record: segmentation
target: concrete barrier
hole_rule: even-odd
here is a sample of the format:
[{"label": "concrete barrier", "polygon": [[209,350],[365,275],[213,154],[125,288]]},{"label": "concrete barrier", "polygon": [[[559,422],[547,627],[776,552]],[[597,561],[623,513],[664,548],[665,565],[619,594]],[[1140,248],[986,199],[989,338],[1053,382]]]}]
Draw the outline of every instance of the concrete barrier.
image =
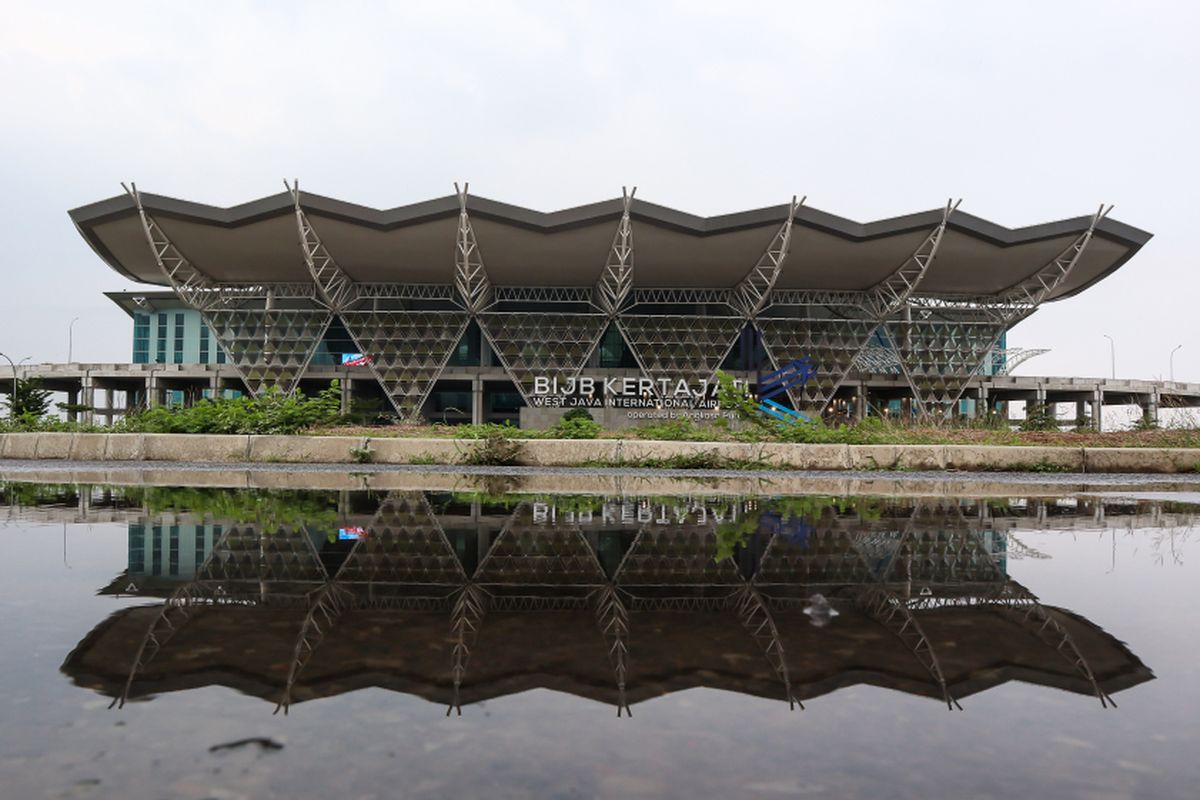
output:
[{"label": "concrete barrier", "polygon": [[460,459],[464,444],[461,440],[445,439],[425,439],[380,438],[366,440],[363,446],[371,452],[371,462],[386,464],[448,464],[457,463]]},{"label": "concrete barrier", "polygon": [[[1200,471],[1200,449],[953,445],[808,445],[773,443],[693,442],[601,439],[591,440],[521,440],[519,463],[526,466],[636,465],[651,462],[667,463],[693,460],[693,464],[757,464],[778,469],[812,470],[995,471],[1145,473],[1190,473]],[[155,461],[229,463],[357,463],[353,451],[366,447],[371,453],[369,462],[394,465],[457,464],[477,444],[477,440],[291,436],[194,435],[182,434],[0,433],[0,459],[134,462]]]},{"label": "concrete barrier", "polygon": [[242,435],[187,434],[144,434],[142,444],[142,458],[149,461],[210,462],[223,463],[245,461],[247,457],[248,436]]},{"label": "concrete barrier", "polygon": [[365,441],[364,437],[324,436],[276,436],[254,435],[249,437],[248,460],[254,462],[279,463],[353,463],[352,450],[363,446]]},{"label": "concrete barrier", "polygon": [[1200,449],[1172,448],[1155,449],[1151,448],[1085,448],[1083,455],[1085,472],[1183,473],[1200,471]]},{"label": "concrete barrier", "polygon": [[1070,447],[1031,446],[999,446],[945,445],[944,449],[946,456],[946,468],[965,471],[1031,471],[1084,472],[1083,449]]},{"label": "concrete barrier", "polygon": [[47,433],[45,434],[33,434],[36,438],[34,448],[34,459],[65,460],[70,457],[71,444],[74,434],[68,433]]}]

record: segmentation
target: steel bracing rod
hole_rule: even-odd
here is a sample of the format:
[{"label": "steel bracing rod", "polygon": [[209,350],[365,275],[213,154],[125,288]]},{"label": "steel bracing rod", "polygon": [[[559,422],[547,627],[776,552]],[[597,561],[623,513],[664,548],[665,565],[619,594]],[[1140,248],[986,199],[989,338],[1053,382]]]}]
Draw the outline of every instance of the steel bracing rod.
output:
[{"label": "steel bracing rod", "polygon": [[632,305],[651,304],[718,304],[733,305],[733,290],[728,288],[633,288],[632,293]]},{"label": "steel bracing rod", "polygon": [[470,656],[470,647],[477,635],[488,604],[488,593],[474,583],[468,582],[459,591],[454,601],[451,611],[451,632],[454,642],[452,650],[452,667],[453,695],[451,704],[447,707],[446,716],[450,716],[453,710],[461,717],[460,690]]},{"label": "steel bracing rod", "polygon": [[929,234],[909,257],[888,277],[868,290],[875,308],[876,316],[882,318],[903,307],[925,276],[937,253],[946,228],[951,216],[961,203],[961,199],[957,200],[950,199],[945,206],[940,224]]},{"label": "steel bracing rod", "polygon": [[758,261],[735,288],[733,295],[736,305],[747,320],[753,319],[770,301],[771,294],[789,252],[791,234],[795,215],[806,200],[806,196],[798,200],[793,195],[787,217]]},{"label": "steel bracing rod", "polygon": [[[176,589],[165,601],[158,614],[148,627],[132,662],[126,682],[120,694],[109,706],[123,707],[127,699],[137,674],[144,669],[176,632],[200,610],[202,600],[212,601],[215,596],[206,580],[194,579]],[[223,531],[195,575],[207,576],[219,550],[230,536],[233,528]]]},{"label": "steel bracing rod", "polygon": [[633,235],[630,214],[631,206],[637,186],[628,192],[623,185],[622,190],[623,210],[604,269],[595,287],[596,306],[611,317],[619,313],[632,290],[634,278],[634,264]]},{"label": "steel bracing rod", "polygon": [[355,284],[357,295],[359,299],[405,299],[444,300],[456,302],[457,298],[455,286],[447,284],[405,284],[371,282]]},{"label": "steel bracing rod", "polygon": [[461,188],[455,182],[455,189],[459,199],[460,211],[456,241],[455,264],[455,285],[465,307],[472,313],[477,313],[492,303],[492,290],[467,210],[468,183],[464,183]]},{"label": "steel bracing rod", "polygon": [[344,309],[357,298],[355,282],[339,267],[325,246],[302,208],[300,191],[297,178],[291,185],[284,179],[285,186],[293,198],[300,243],[305,262],[316,286],[321,295],[332,310],[339,311]]},{"label": "steel bracing rod", "polygon": [[508,301],[523,302],[565,303],[592,304],[593,296],[593,290],[587,287],[542,287],[509,286],[505,287],[493,287],[493,298],[496,303]]},{"label": "steel bracing rod", "polygon": [[[273,713],[278,713],[281,708],[287,716],[291,704],[293,687],[328,632],[352,604],[354,599],[353,594],[333,580],[327,583],[310,594],[310,606],[298,633],[283,694]],[[358,547],[360,540],[356,542],[347,559],[353,556],[353,550]]]},{"label": "steel bracing rod", "polygon": [[734,595],[735,608],[741,623],[763,652],[770,666],[784,686],[786,698],[790,709],[794,710],[797,705],[803,710],[805,706],[793,695],[784,647],[776,624],[768,606],[758,589],[753,583],[748,583]]},{"label": "steel bracing rod", "polygon": [[629,614],[620,592],[612,582],[595,591],[595,613],[597,622],[607,642],[609,659],[613,669],[618,691],[617,717],[621,717],[623,712],[631,717],[632,713],[626,699],[626,683],[628,671],[629,645]]},{"label": "steel bracing rod", "polygon": [[189,305],[203,311],[203,300],[211,296],[211,290],[216,288],[213,280],[195,267],[178,249],[153,218],[145,209],[135,183],[121,184],[135,204],[141,221],[144,233],[157,265],[176,293]]}]

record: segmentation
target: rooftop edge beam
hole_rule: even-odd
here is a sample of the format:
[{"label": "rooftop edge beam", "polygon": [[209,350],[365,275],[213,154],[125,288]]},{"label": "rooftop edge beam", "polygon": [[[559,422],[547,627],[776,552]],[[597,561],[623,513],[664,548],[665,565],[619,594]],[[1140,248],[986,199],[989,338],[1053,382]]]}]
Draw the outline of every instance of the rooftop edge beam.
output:
[{"label": "rooftop edge beam", "polygon": [[295,179],[291,185],[284,179],[284,184],[292,196],[294,203],[300,243],[305,262],[320,295],[333,311],[341,311],[356,300],[358,296],[355,282],[340,267],[324,245],[302,208],[298,179]]},{"label": "rooftop edge beam", "polygon": [[734,304],[747,320],[753,319],[769,302],[771,294],[789,252],[791,231],[796,214],[807,198],[803,197],[798,201],[793,195],[787,217],[758,261],[737,286],[733,294]]}]

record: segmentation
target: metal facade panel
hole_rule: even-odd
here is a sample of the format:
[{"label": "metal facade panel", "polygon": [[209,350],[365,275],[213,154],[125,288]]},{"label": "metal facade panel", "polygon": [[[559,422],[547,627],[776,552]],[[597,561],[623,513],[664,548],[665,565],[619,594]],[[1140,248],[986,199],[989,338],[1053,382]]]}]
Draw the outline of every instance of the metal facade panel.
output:
[{"label": "metal facade panel", "polygon": [[681,380],[690,382],[712,378],[736,342],[745,324],[741,317],[709,317],[674,315],[646,315],[627,314],[617,317],[617,324],[645,375],[655,382],[656,390],[665,379],[670,386]]},{"label": "metal facade panel", "polygon": [[486,312],[479,315],[481,328],[508,373],[527,401],[532,394],[535,376],[566,377],[578,376],[608,325],[606,315],[566,312]]},{"label": "metal facade panel", "polygon": [[326,309],[268,309],[240,308],[207,310],[204,315],[213,333],[253,395],[259,395],[266,387],[274,386],[286,394],[292,393],[332,321],[333,313]]},{"label": "metal facade panel", "polygon": [[418,415],[426,398],[467,328],[469,316],[466,312],[450,311],[343,311],[340,316],[346,328],[363,355],[370,357],[370,366],[381,386],[402,419],[410,419]]},{"label": "metal facade panel", "polygon": [[866,346],[878,325],[874,319],[820,319],[784,318],[784,319],[757,319],[757,326],[770,359],[777,368],[795,360],[808,358],[815,372],[806,383],[791,390],[789,394],[798,411],[819,414],[824,410],[845,378],[854,361]]}]

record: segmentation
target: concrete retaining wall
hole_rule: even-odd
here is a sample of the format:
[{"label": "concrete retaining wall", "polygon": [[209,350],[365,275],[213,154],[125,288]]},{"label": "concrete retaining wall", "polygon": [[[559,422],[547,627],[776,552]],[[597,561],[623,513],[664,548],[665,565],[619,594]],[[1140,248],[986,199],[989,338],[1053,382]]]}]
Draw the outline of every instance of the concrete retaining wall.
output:
[{"label": "concrete retaining wall", "polygon": [[[759,444],[598,439],[594,440],[522,440],[521,465],[534,466],[640,465],[650,461],[666,465],[676,459],[698,464],[726,460],[775,469],[897,471],[1006,471],[1100,473],[1200,473],[1200,449],[1098,448],[949,445],[802,445],[771,443]],[[369,450],[372,464],[459,464],[478,443],[470,440],[301,436],[63,433],[0,433],[0,459],[122,462],[245,463],[357,463],[356,451]]]}]

